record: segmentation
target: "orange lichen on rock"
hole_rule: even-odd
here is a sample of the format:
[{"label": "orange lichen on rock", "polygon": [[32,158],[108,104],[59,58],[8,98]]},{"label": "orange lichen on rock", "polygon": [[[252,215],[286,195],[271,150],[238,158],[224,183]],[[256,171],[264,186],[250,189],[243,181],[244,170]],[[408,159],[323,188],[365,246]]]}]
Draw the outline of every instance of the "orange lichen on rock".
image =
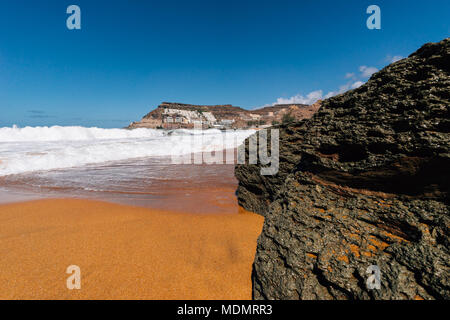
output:
[{"label": "orange lichen on rock", "polygon": [[361,237],[357,234],[355,233],[351,233],[350,232],[349,237],[354,239],[358,239]]},{"label": "orange lichen on rock", "polygon": [[370,238],[369,236],[369,241],[373,243],[372,244],[381,250],[384,250],[387,246],[388,248],[389,244],[380,240],[377,240],[375,237],[371,236]]},{"label": "orange lichen on rock", "polygon": [[361,254],[365,256],[370,257],[374,256],[374,254],[370,252],[365,251],[361,251]]},{"label": "orange lichen on rock", "polygon": [[353,244],[349,244],[349,246],[351,251],[356,257],[360,257],[359,248],[358,246]]},{"label": "orange lichen on rock", "polygon": [[317,259],[317,254],[311,253],[307,252],[309,253],[306,253],[307,256],[314,259]]},{"label": "orange lichen on rock", "polygon": [[401,242],[406,242],[408,243],[411,242],[403,237],[399,236],[387,231],[383,231],[383,234],[387,237],[395,240]]}]

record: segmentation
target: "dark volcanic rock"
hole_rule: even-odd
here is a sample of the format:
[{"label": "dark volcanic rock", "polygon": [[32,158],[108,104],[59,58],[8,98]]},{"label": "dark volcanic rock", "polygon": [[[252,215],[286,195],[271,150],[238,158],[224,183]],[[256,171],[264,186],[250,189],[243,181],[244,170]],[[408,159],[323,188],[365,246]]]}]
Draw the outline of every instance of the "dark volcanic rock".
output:
[{"label": "dark volcanic rock", "polygon": [[[362,87],[324,101],[319,111],[310,119],[280,128],[280,170],[276,176],[261,176],[257,165],[236,166],[236,176],[239,180],[238,199],[242,206],[266,216],[263,231],[259,238],[252,277],[254,299],[450,299],[449,209],[450,159],[450,38],[437,43],[426,44],[409,57],[390,65],[377,73]],[[376,264],[381,270],[381,290],[366,289],[367,268]]]}]

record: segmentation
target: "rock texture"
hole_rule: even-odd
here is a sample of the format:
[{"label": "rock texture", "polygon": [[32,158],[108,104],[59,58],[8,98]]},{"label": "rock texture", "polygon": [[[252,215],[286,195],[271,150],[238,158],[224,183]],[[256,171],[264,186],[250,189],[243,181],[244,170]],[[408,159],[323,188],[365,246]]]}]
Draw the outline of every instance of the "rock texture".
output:
[{"label": "rock texture", "polygon": [[[450,218],[449,214],[450,158],[450,37],[438,43],[428,43],[407,58],[390,65],[372,76],[366,84],[357,89],[324,101],[320,109],[311,119],[280,127],[280,170],[276,176],[260,176],[258,165],[239,165],[234,172],[239,181],[238,198],[242,206],[265,216],[263,231],[259,238],[253,269],[253,294],[255,299],[450,299]],[[381,272],[381,289],[366,289],[367,267],[377,265]]]}]

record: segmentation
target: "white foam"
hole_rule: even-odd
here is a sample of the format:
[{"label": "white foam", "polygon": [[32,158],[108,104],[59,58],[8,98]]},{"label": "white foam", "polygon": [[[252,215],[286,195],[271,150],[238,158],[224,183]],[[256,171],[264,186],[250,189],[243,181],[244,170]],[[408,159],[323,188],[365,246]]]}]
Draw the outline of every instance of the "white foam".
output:
[{"label": "white foam", "polygon": [[215,129],[201,131],[184,129],[168,132],[160,130],[139,128],[135,130],[53,126],[53,127],[0,128],[0,176],[45,170],[61,169],[108,162],[148,157],[182,155],[193,152],[207,152],[233,148],[241,143],[255,131],[247,130],[227,131],[226,133]]},{"label": "white foam", "polygon": [[163,131],[159,130],[141,128],[132,130],[118,129],[106,129],[94,127],[90,128],[75,126],[64,127],[60,126],[44,127],[29,127],[19,128],[16,126],[8,127],[0,128],[0,142],[12,142],[35,141],[71,141],[94,140],[100,139],[104,140],[113,139],[136,138],[146,138],[164,135]]}]

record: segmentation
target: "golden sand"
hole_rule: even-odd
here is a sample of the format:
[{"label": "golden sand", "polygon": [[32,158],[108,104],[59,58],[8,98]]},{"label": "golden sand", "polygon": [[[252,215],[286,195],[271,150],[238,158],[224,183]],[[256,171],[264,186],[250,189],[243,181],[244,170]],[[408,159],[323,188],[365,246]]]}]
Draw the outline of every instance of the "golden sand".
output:
[{"label": "golden sand", "polygon": [[[263,218],[251,213],[207,215],[167,212],[95,201],[62,199],[58,200],[41,200],[0,206],[0,299],[251,299],[251,267],[256,247],[256,241],[262,227]],[[66,270],[69,265],[78,265],[81,269],[81,290],[68,290],[66,286]]]}]

